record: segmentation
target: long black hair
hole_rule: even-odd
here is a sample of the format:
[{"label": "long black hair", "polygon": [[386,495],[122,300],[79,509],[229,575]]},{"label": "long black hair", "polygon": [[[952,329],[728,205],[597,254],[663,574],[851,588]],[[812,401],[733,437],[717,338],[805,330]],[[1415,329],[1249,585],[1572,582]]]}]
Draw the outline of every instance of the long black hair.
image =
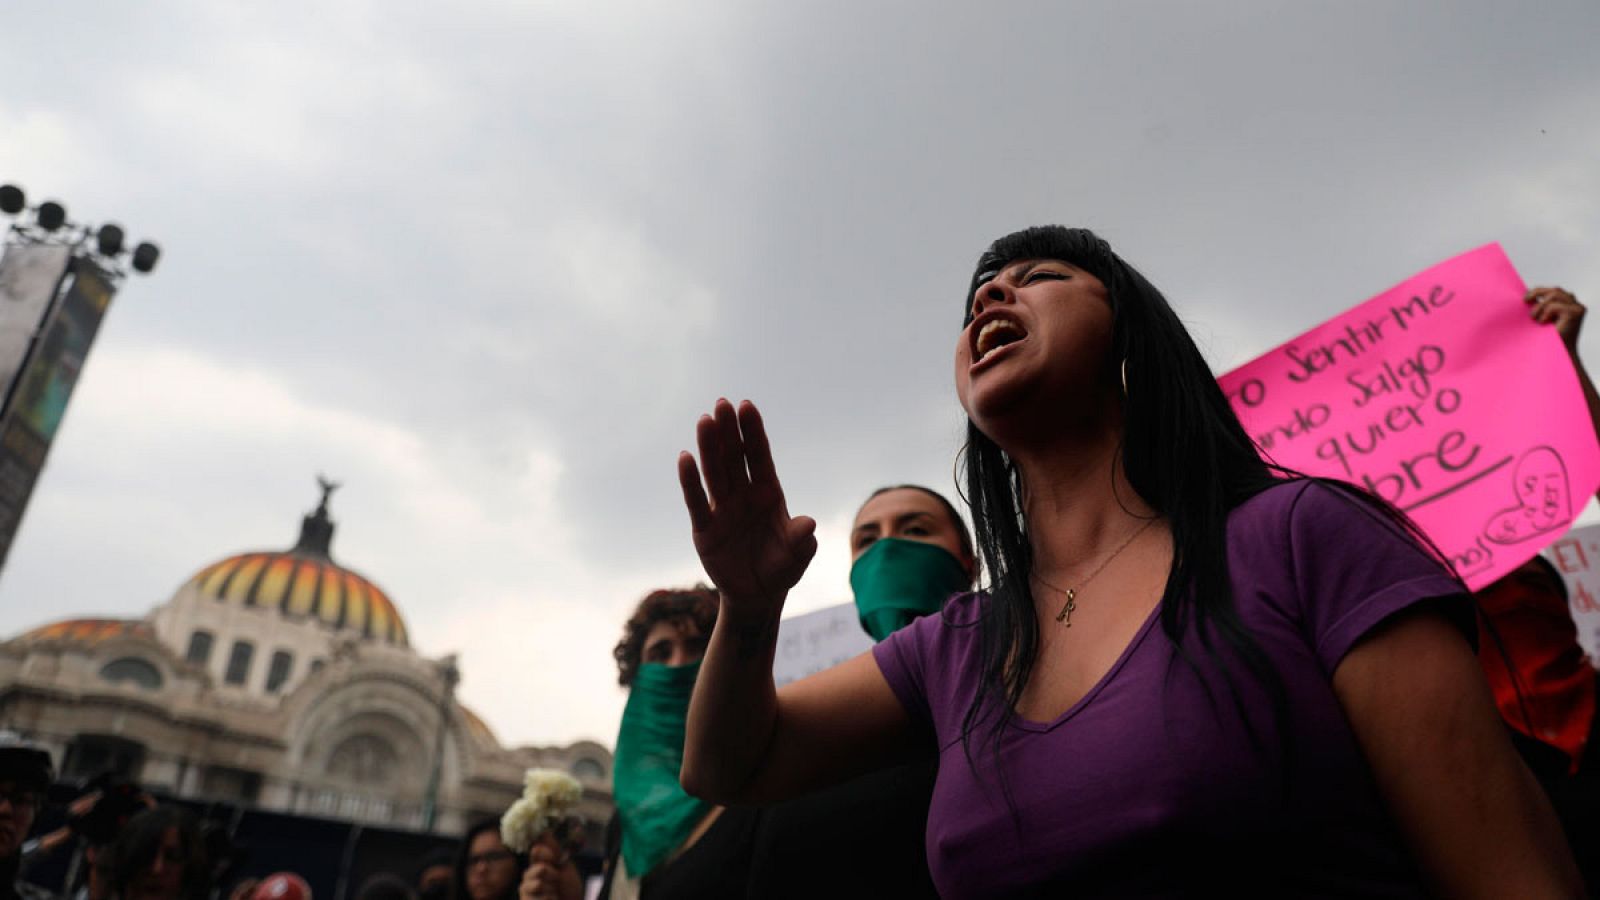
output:
[{"label": "long black hair", "polygon": [[[1199,350],[1162,293],[1090,230],[1048,226],[1025,229],[998,239],[981,255],[967,293],[964,323],[971,323],[974,292],[1008,263],[1024,259],[1058,259],[1092,274],[1104,284],[1114,320],[1108,365],[1124,372],[1123,437],[1117,461],[1133,489],[1171,528],[1174,557],[1160,605],[1160,624],[1181,659],[1192,664],[1182,639],[1193,634],[1208,657],[1221,648],[1241,663],[1269,689],[1276,721],[1287,719],[1287,697],[1268,657],[1240,619],[1231,589],[1226,552],[1226,525],[1229,512],[1249,498],[1289,477],[1305,477],[1265,461],[1238,419]],[[995,751],[1034,668],[1040,636],[1030,590],[1033,556],[1024,517],[1024,486],[1015,461],[969,420],[962,456],[966,497],[971,505],[977,541],[989,578],[989,598],[978,621],[982,684],[966,711],[962,731],[967,760],[973,765],[973,739],[985,720]],[[1353,486],[1326,481],[1417,539],[1421,536],[1399,511]],[[1226,662],[1220,666],[1236,705],[1245,712]],[[1250,726],[1252,742],[1261,736]],[[1108,384],[1118,377],[1107,371]]]}]

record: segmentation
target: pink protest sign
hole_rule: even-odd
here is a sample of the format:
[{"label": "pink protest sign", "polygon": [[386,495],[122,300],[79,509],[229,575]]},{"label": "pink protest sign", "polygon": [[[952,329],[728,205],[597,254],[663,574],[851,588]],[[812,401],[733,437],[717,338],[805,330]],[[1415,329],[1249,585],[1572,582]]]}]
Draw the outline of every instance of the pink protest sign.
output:
[{"label": "pink protest sign", "polygon": [[1600,484],[1600,450],[1570,358],[1553,328],[1532,322],[1521,279],[1497,243],[1438,264],[1218,379],[1249,433],[1271,460],[1304,473],[1350,481],[1395,504],[1415,518],[1474,590],[1507,573],[1564,533]]}]

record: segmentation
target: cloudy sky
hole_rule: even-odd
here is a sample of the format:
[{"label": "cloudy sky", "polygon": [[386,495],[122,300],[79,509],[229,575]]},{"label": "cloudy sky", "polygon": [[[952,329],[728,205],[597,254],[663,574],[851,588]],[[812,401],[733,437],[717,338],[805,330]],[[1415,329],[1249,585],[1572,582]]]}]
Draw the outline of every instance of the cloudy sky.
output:
[{"label": "cloudy sky", "polygon": [[100,335],[0,582],[0,636],[67,615],[141,616],[206,564],[238,551],[288,547],[325,471],[348,485],[334,499],[336,557],[386,587],[424,654],[462,653],[465,697],[509,743],[612,739],[622,702],[609,653],[627,611],[645,590],[698,577],[672,471],[697,416],[720,395],[755,398],[765,411],[794,509],[820,519],[820,557],[790,601],[797,612],[848,600],[846,530],[856,504],[876,485],[913,480],[948,490],[962,422],[948,371],[969,266],[989,239],[1023,225],[1054,221],[1094,226],[1167,292],[1221,372],[1431,264],[1487,241],[1501,240],[1526,278],[1600,297],[1600,10],[1589,0],[1554,0],[1529,7],[1492,3],[740,3],[318,1],[250,4],[157,0],[147,3],[16,4],[0,30],[0,176],[88,221],[114,220],[165,248],[158,272],[125,285]]}]

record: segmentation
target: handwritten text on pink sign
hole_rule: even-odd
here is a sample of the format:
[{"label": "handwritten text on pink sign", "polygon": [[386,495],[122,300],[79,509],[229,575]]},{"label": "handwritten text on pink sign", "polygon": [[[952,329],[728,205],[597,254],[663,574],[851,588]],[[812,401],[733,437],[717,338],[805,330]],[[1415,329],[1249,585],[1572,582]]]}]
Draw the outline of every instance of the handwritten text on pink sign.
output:
[{"label": "handwritten text on pink sign", "polygon": [[1488,245],[1435,266],[1218,379],[1248,431],[1270,459],[1301,472],[1351,481],[1406,510],[1453,561],[1470,586],[1477,589],[1517,566],[1564,532],[1600,483],[1600,453],[1572,365],[1554,329],[1531,321],[1523,283],[1498,245]]}]

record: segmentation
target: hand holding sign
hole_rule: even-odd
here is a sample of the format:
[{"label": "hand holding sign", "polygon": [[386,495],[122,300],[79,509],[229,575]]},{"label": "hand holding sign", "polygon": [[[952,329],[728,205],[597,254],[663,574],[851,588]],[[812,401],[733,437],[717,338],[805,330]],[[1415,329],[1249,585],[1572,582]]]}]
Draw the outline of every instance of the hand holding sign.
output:
[{"label": "hand holding sign", "polygon": [[1525,300],[1534,306],[1532,316],[1534,321],[1544,324],[1553,324],[1571,354],[1576,358],[1578,337],[1586,309],[1571,293],[1559,287],[1536,287],[1529,291]]},{"label": "hand holding sign", "polygon": [[[1600,450],[1563,337],[1575,342],[1583,311],[1570,294],[1557,288],[1528,292],[1498,245],[1488,245],[1437,265],[1218,379],[1246,427],[1268,457],[1300,472],[1352,481],[1410,513],[1475,590],[1514,568],[1567,528],[1584,500],[1600,486]],[[1534,306],[1531,316],[1521,301],[1526,295]]]}]

